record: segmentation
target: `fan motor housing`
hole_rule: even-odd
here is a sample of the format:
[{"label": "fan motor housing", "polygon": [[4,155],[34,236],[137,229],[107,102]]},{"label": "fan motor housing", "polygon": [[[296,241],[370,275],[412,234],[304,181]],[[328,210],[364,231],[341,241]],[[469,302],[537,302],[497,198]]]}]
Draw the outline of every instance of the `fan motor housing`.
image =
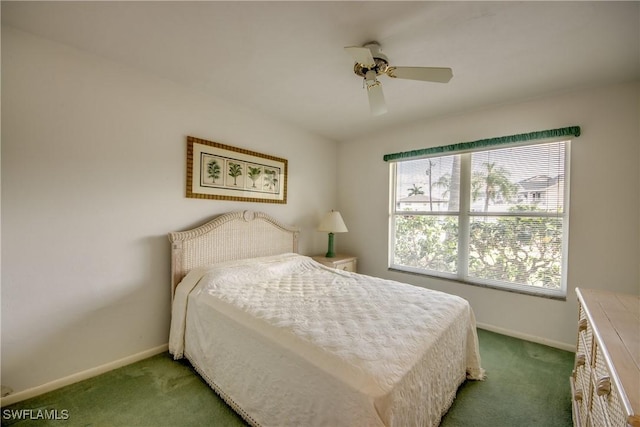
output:
[{"label": "fan motor housing", "polygon": [[382,53],[380,44],[374,41],[367,43],[362,47],[368,48],[370,50],[375,62],[375,67],[371,68],[367,68],[362,64],[356,63],[354,66],[354,73],[360,77],[364,77],[368,71],[375,71],[376,75],[380,75],[386,72],[389,63],[386,55]]},{"label": "fan motor housing", "polygon": [[388,63],[385,59],[374,57],[375,67],[371,68],[368,68],[361,64],[357,63],[354,66],[354,73],[360,77],[364,77],[368,71],[375,71],[377,76],[378,75],[384,74],[388,67]]}]

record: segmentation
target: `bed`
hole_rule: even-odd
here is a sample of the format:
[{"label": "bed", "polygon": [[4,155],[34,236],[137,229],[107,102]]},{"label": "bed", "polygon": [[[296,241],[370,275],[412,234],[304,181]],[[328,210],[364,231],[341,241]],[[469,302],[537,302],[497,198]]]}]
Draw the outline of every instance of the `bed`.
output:
[{"label": "bed", "polygon": [[483,379],[473,312],[467,301],[459,297],[407,284],[329,268],[298,252],[299,231],[261,212],[244,211],[224,214],[194,229],[168,234],[172,247],[172,313],[169,350],[175,359],[186,358],[211,387],[249,424],[255,426],[436,426],[453,402],[459,385],[467,379]]}]

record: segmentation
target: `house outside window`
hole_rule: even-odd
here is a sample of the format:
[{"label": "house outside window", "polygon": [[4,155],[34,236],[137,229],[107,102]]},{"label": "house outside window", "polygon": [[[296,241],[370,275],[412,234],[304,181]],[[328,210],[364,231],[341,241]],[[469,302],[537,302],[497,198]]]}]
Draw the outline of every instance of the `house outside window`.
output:
[{"label": "house outside window", "polygon": [[395,160],[390,163],[392,184],[391,195],[389,265],[391,269],[446,278],[472,284],[543,296],[562,298],[566,296],[569,190],[568,180],[570,140],[518,143],[476,148],[443,155],[439,154]]}]

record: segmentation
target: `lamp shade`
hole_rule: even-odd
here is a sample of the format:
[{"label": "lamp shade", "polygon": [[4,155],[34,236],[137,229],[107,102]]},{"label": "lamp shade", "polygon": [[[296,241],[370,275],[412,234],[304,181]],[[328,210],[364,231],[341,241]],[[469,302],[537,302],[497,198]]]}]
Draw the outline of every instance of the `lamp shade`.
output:
[{"label": "lamp shade", "polygon": [[322,231],[331,233],[348,232],[348,230],[342,218],[340,212],[331,210],[333,211],[327,213],[322,219],[317,229],[318,231]]}]

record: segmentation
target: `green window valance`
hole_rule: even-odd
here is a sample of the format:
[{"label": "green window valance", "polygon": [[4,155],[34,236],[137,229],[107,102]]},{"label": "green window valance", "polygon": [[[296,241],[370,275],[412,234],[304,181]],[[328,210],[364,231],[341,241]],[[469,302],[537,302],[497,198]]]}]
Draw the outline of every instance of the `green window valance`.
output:
[{"label": "green window valance", "polygon": [[459,143],[443,146],[434,147],[384,155],[384,161],[391,161],[416,157],[420,157],[451,152],[467,151],[487,147],[506,144],[568,136],[572,136],[579,137],[581,131],[579,126],[567,127],[549,130],[539,131],[522,134],[512,135]]}]

